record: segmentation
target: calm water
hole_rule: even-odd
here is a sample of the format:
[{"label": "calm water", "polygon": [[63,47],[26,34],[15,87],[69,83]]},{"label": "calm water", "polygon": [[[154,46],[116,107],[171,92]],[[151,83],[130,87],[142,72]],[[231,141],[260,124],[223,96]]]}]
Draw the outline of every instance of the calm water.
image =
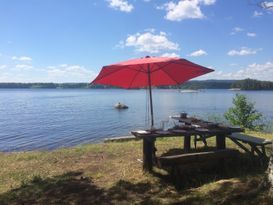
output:
[{"label": "calm water", "polygon": [[[53,149],[59,147],[64,147],[93,142],[99,142],[108,137],[124,135],[128,135],[131,130],[148,127],[147,120],[147,98],[145,90],[84,90],[80,89],[66,90],[58,90],[0,89],[0,151],[16,151],[40,149]],[[168,116],[176,114],[185,111],[191,115],[195,115],[206,118],[211,115],[218,115],[224,113],[232,104],[232,99],[235,95],[235,91],[221,90],[207,90],[197,93],[181,93],[176,90],[153,90],[154,108],[156,123],[159,127],[162,120],[168,120]],[[250,100],[256,103],[256,108],[266,116],[271,119],[273,118],[273,91],[250,91],[246,92],[239,92],[247,95]],[[130,106],[128,110],[115,110],[112,105],[120,101]]]}]

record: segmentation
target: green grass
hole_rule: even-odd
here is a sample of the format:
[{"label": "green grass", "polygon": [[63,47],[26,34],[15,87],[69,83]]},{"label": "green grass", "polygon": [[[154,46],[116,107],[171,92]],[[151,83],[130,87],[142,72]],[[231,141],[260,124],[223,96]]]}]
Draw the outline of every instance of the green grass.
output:
[{"label": "green grass", "polygon": [[[142,172],[142,163],[137,159],[142,159],[142,141],[128,141],[130,142],[93,144],[85,145],[72,148],[60,149],[53,151],[40,151],[9,153],[0,153],[0,204],[269,204],[272,199],[268,197],[265,190],[258,189],[258,186],[263,178],[264,166],[259,166],[247,157],[240,159],[235,166],[221,174],[213,171],[209,173],[192,173],[181,178],[173,178],[164,170],[155,169],[151,174]],[[156,145],[159,155],[166,152],[170,149],[174,149],[181,148],[183,144],[183,138],[163,138],[156,141]],[[273,140],[273,134],[268,134],[248,132],[248,133]],[[227,147],[239,149],[233,142],[227,139]],[[208,141],[210,146],[214,146],[215,138]],[[203,146],[200,141],[198,145],[199,150]],[[175,186],[178,184],[183,186]]]}]

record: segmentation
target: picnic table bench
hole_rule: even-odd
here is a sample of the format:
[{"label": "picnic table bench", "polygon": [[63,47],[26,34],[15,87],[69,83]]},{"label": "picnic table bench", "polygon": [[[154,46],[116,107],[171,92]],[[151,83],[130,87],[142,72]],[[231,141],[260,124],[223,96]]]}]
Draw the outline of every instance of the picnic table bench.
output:
[{"label": "picnic table bench", "polygon": [[[253,155],[256,153],[260,158],[266,158],[265,145],[268,145],[273,143],[271,142],[273,141],[261,138],[260,138],[253,136],[240,133],[233,133],[227,137],[232,140],[232,141],[245,151]],[[243,144],[242,143],[248,144],[251,148],[251,150],[250,150]]]},{"label": "picnic table bench", "polygon": [[155,151],[156,153],[155,143],[156,139],[162,137],[184,137],[184,152],[189,153],[191,149],[191,136],[195,136],[197,135],[207,137],[216,136],[216,150],[226,150],[226,144],[225,137],[235,132],[242,132],[244,129],[225,126],[217,123],[213,123],[204,121],[194,118],[183,118],[177,117],[176,119],[180,121],[185,121],[186,119],[188,125],[173,128],[166,131],[160,130],[152,130],[132,131],[131,133],[138,138],[143,140],[143,169],[147,171],[151,171],[154,164],[156,164],[156,156]]},{"label": "picnic table bench", "polygon": [[223,149],[225,150],[216,150],[203,152],[193,153],[189,153],[177,155],[164,156],[158,157],[158,162],[160,165],[161,166],[170,166],[174,164],[180,164],[198,162],[202,162],[205,160],[212,160],[225,158],[227,156],[231,155],[235,155],[239,153],[237,150],[227,149]]},{"label": "picnic table bench", "polygon": [[178,170],[182,170],[184,171],[193,169],[200,169],[209,167],[213,167],[213,165],[218,165],[222,166],[222,160],[228,159],[232,159],[236,158],[239,154],[239,150],[229,149],[225,149],[221,150],[217,150],[202,152],[198,152],[182,154],[179,155],[161,156],[157,158],[157,163],[158,167],[169,170],[169,168],[172,174]]}]

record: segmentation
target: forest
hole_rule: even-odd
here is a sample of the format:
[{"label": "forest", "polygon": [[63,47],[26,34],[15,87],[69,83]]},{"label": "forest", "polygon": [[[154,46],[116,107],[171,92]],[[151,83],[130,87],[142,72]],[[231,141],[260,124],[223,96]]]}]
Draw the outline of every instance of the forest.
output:
[{"label": "forest", "polygon": [[[273,82],[269,81],[261,81],[253,79],[245,79],[243,80],[192,80],[180,85],[170,86],[158,86],[155,88],[164,89],[230,89],[234,88],[244,90],[273,90]],[[88,83],[0,83],[0,88],[17,89],[60,89],[103,89],[116,88],[116,87],[101,85],[91,85]]]}]

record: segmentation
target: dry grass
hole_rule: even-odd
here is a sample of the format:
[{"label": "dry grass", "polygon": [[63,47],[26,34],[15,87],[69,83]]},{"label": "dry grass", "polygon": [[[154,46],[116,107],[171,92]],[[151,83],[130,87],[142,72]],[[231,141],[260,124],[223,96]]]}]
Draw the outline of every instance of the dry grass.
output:
[{"label": "dry grass", "polygon": [[[241,163],[236,167],[232,167],[230,173],[224,175],[213,173],[208,174],[202,173],[195,175],[188,176],[189,180],[187,184],[184,177],[179,183],[188,185],[182,186],[178,190],[173,180],[177,180],[170,177],[166,172],[156,169],[154,174],[142,173],[142,165],[139,161],[142,157],[142,146],[141,141],[131,141],[129,142],[85,145],[67,149],[60,149],[49,152],[37,152],[39,151],[16,153],[0,153],[0,204],[136,204],[240,204],[270,204],[270,198],[266,195],[266,191],[261,190],[257,188],[263,176],[264,167],[250,166],[251,163]],[[163,153],[172,148],[180,148],[183,144],[182,138],[164,138],[157,141],[158,154]],[[273,134],[250,133],[270,139],[273,139]],[[237,148],[231,141],[227,141],[227,146]],[[209,139],[209,145],[214,145],[214,139]],[[197,146],[202,147],[201,142]]]}]

